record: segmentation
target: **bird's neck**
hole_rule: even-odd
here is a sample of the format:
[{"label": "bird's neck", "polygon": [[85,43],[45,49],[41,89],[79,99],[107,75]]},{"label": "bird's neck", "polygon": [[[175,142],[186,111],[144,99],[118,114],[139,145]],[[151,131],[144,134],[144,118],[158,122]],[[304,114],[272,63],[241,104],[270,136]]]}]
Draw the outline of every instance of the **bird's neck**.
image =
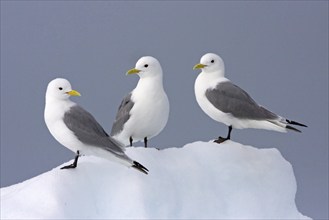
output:
[{"label": "bird's neck", "polygon": [[152,76],[154,77],[140,78],[140,81],[139,79],[138,83],[136,87],[136,90],[140,90],[141,89],[145,91],[146,90],[152,90],[154,91],[155,89],[160,90],[158,89],[163,89],[163,83],[162,76]]},{"label": "bird's neck", "polygon": [[224,75],[224,71],[215,71],[211,72],[204,72],[200,73],[199,77],[202,79],[203,79],[210,82],[219,81],[225,80],[226,79]]},{"label": "bird's neck", "polygon": [[201,72],[197,78],[195,86],[199,89],[197,90],[204,90],[204,91],[209,88],[215,88],[218,83],[226,81],[230,81],[228,79],[224,77],[224,74],[225,73],[216,71],[216,72]]},{"label": "bird's neck", "polygon": [[46,106],[45,104],[46,109],[54,109],[56,111],[66,111],[70,109],[73,105],[77,105],[69,99],[57,99],[50,97],[46,97]]},{"label": "bird's neck", "polygon": [[223,70],[215,70],[217,71],[205,72],[205,75],[207,75],[207,77],[212,78],[225,78],[225,71]]}]

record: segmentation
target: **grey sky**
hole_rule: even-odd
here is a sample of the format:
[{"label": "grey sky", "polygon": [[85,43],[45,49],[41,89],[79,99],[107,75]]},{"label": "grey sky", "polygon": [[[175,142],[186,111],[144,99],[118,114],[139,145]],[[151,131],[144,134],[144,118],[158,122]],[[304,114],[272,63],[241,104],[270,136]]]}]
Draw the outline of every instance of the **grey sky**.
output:
[{"label": "grey sky", "polygon": [[124,1],[1,1],[1,187],[17,183],[47,171],[73,158],[74,154],[57,142],[49,133],[43,120],[44,96],[48,82],[57,77],[66,77],[72,84],[73,88],[81,92],[82,96],[72,99],[92,113],[109,133],[121,99],[135,87],[138,77],[125,75],[126,71],[134,66],[140,56],[149,55],[156,57],[161,63],[164,73],[164,86],[169,98],[171,109],[169,121],[162,133],[149,141],[149,145],[160,148],[177,147],[198,140],[206,141],[227,134],[227,127],[210,119],[199,107],[194,96],[194,82],[199,71],[191,70],[204,53],[213,52],[219,54],[225,62],[226,76],[249,93],[259,103],[276,113],[309,126],[302,134],[292,132],[285,134],[269,131],[248,129],[232,131],[232,140],[261,148],[278,148],[282,154],[293,166],[298,186],[296,199],[298,208],[303,214],[316,218],[328,218],[328,1],[247,1],[196,1],[162,2],[142,1],[138,2]]}]

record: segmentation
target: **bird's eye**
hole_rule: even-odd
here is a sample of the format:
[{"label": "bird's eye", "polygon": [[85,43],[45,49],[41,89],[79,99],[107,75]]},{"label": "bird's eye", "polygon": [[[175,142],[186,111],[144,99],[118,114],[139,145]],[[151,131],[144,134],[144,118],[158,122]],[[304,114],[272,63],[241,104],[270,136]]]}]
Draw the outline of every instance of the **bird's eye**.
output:
[{"label": "bird's eye", "polygon": [[211,63],[214,63],[214,60],[211,60]]},{"label": "bird's eye", "polygon": [[57,88],[60,90],[63,90],[63,88],[61,87]]},{"label": "bird's eye", "polygon": [[147,68],[148,66],[148,64],[145,64],[144,67]]}]

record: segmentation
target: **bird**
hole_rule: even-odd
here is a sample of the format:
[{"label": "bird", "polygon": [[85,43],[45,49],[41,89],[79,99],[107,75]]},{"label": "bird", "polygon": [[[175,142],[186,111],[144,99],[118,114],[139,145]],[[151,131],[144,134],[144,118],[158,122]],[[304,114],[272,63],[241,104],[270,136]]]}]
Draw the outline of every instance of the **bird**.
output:
[{"label": "bird", "polygon": [[132,146],[133,142],[144,141],[144,147],[148,147],[148,140],[157,135],[163,130],[167,123],[170,109],[168,97],[163,87],[163,72],[160,63],[156,58],[149,56],[142,56],[137,62],[134,68],[127,71],[126,75],[137,74],[140,78],[136,87],[127,95],[123,99],[119,107],[114,121],[112,127],[110,135],[125,146],[129,145]]},{"label": "bird", "polygon": [[79,92],[72,89],[70,82],[66,79],[62,78],[57,78],[49,82],[46,92],[45,101],[44,119],[47,127],[52,135],[58,142],[74,152],[77,152],[73,163],[63,167],[60,169],[71,169],[77,167],[78,158],[82,155],[93,155],[113,161],[118,162],[128,167],[132,167],[146,174],[148,173],[148,169],[139,163],[128,157],[124,152],[125,148],[112,138],[106,132],[91,114],[74,102],[70,100],[70,96],[80,96]]},{"label": "bird", "polygon": [[201,73],[196,77],[194,88],[196,100],[203,111],[211,118],[216,121],[223,123],[228,126],[228,132],[227,137],[219,137],[213,142],[220,143],[231,139],[231,132],[233,128],[240,129],[250,128],[272,130],[280,132],[286,132],[289,130],[300,132],[302,132],[291,125],[306,127],[307,126],[298,122],[287,119],[272,112],[260,105],[256,103],[248,93],[233,83],[225,77],[225,69],[223,60],[219,55],[212,53],[207,53],[201,57],[200,62],[193,67],[193,69],[201,69]]}]

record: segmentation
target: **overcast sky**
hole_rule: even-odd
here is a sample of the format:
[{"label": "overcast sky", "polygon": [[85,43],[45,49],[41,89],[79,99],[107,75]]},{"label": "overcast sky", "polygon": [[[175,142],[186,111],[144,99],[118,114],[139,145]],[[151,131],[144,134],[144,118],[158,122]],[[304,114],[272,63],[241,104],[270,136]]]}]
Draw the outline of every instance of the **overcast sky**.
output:
[{"label": "overcast sky", "polygon": [[199,107],[194,97],[194,82],[199,71],[193,71],[192,67],[199,62],[201,56],[208,52],[218,53],[223,59],[226,67],[226,76],[249,93],[257,102],[280,115],[309,125],[301,134],[292,132],[286,133],[250,129],[232,130],[232,140],[260,148],[277,148],[293,166],[298,186],[296,200],[298,208],[303,214],[316,218],[328,218],[328,1],[194,1],[164,2],[142,1],[137,2],[126,1],[1,1],[1,187],[20,182],[47,171],[73,158],[73,153],[58,143],[48,131],[43,118],[45,92],[48,82],[57,77],[67,78],[75,89],[83,95],[72,99],[93,114],[109,133],[121,99],[134,88],[138,80],[137,76],[126,76],[124,72],[133,67],[141,56],[150,55],[156,57],[161,63],[164,73],[164,84],[171,106],[170,116],[167,126],[160,134],[149,141],[149,146],[161,148],[176,147],[198,140],[208,141],[227,134],[227,127],[210,119]]}]

